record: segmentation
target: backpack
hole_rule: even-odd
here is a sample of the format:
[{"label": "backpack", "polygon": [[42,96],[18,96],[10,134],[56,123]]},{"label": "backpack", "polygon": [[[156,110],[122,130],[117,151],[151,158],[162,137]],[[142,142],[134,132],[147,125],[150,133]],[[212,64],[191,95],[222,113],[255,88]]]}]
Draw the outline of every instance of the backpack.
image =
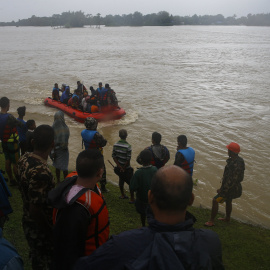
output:
[{"label": "backpack", "polygon": [[164,160],[167,156],[167,151],[165,147],[166,146],[161,145],[162,159],[161,159],[155,155],[154,151],[153,150],[153,146],[151,145],[148,149],[151,151],[152,155],[155,165],[158,169],[164,166]]},{"label": "backpack", "polygon": [[137,259],[131,263],[126,264],[124,270],[164,270],[175,269],[179,270],[212,269],[212,265],[211,258],[203,237],[200,235],[204,231],[192,229],[188,231],[155,233],[154,239]]}]

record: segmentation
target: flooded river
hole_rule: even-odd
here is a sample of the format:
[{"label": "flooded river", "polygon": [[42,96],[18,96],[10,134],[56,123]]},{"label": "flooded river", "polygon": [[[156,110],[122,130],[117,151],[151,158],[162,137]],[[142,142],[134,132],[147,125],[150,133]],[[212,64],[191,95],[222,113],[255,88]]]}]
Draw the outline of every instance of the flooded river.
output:
[{"label": "flooded river", "polygon": [[[8,96],[11,101],[10,112],[17,116],[16,109],[24,104],[27,108],[26,119],[35,119],[38,124],[52,124],[56,110],[43,105],[44,98],[51,95],[51,91],[55,82],[68,84],[73,90],[76,86],[76,81],[80,80],[89,88],[90,84],[96,88],[99,81],[110,84],[117,94],[121,106],[126,110],[127,114],[123,119],[107,123],[100,123],[98,129],[109,142],[104,150],[109,179],[118,182],[107,159],[111,160],[112,145],[118,140],[118,129],[125,128],[128,132],[128,142],[133,146],[132,166],[136,168],[136,157],[143,148],[151,144],[151,135],[154,130],[162,134],[162,144],[167,146],[171,154],[169,164],[173,164],[177,144],[176,139],[178,135],[185,134],[188,138],[188,144],[196,150],[196,160],[194,178],[199,179],[194,191],[196,197],[195,205],[210,208],[212,198],[220,186],[220,182],[227,157],[226,145],[232,141],[239,143],[242,150],[240,154],[245,159],[246,167],[242,198],[233,201],[233,218],[270,228],[270,211],[268,206],[270,187],[269,174],[270,124],[270,28],[265,27],[223,26],[180,26],[178,27],[138,27],[63,29],[24,27],[0,27],[0,83],[0,96]],[[71,131],[70,146],[70,169],[74,169],[76,156],[82,149],[80,132],[85,126],[66,116],[66,121]],[[224,212],[224,205],[219,209]]]}]

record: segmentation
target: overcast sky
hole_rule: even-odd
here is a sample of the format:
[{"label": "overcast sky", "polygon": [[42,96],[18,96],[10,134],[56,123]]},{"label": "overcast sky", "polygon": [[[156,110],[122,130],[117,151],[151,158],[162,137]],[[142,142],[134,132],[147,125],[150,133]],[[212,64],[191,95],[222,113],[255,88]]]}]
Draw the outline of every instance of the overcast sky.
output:
[{"label": "overcast sky", "polygon": [[80,10],[86,14],[90,14],[95,15],[99,12],[103,17],[110,14],[114,15],[119,14],[119,15],[133,13],[137,11],[141,12],[143,15],[152,13],[156,13],[160,11],[167,11],[172,14],[182,16],[186,15],[191,16],[195,14],[200,15],[211,15],[222,14],[226,17],[236,14],[238,17],[245,16],[250,13],[252,14],[263,13],[270,13],[270,0],[0,0],[0,21],[5,22],[21,19],[25,19],[35,15],[39,17],[44,16],[51,16],[54,14],[60,14],[66,11],[78,11]]}]

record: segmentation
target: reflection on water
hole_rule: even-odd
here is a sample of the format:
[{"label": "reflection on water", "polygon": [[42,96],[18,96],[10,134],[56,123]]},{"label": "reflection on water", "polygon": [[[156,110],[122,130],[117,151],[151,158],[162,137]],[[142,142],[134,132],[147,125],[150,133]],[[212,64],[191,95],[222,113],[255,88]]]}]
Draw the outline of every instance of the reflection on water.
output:
[{"label": "reflection on water", "polygon": [[[112,181],[118,181],[107,161],[111,156],[112,146],[118,139],[118,130],[124,127],[128,130],[128,141],[133,147],[132,165],[136,167],[135,157],[143,148],[151,144],[151,133],[158,130],[163,136],[162,143],[168,147],[171,153],[171,165],[176,151],[176,137],[181,134],[187,134],[189,144],[196,150],[196,161],[194,177],[199,179],[195,192],[196,197],[195,204],[210,207],[212,198],[219,187],[227,155],[226,145],[232,141],[238,142],[242,148],[241,156],[245,159],[246,167],[242,198],[234,201],[233,216],[244,221],[257,223],[263,226],[270,227],[268,203],[269,199],[269,144],[270,116],[269,112],[270,84],[270,28],[261,27],[183,26],[179,27],[148,27],[132,28],[128,27],[92,29],[60,29],[25,27],[0,27],[0,35],[4,36],[0,44],[1,96],[6,94],[11,100],[11,111],[16,115],[16,108],[21,105],[26,105],[27,109],[26,119],[35,119],[37,123],[52,124],[56,109],[43,106],[43,99],[50,95],[55,82],[68,84],[74,90],[77,80],[81,80],[88,88],[91,84],[96,88],[99,81],[110,84],[117,93],[120,104],[127,111],[127,115],[122,119],[114,122],[99,124],[99,130],[109,142],[104,151],[109,177]],[[66,117],[67,123],[71,130],[70,147],[70,168],[74,169],[75,160],[78,153],[82,150],[80,133],[84,125]]]}]

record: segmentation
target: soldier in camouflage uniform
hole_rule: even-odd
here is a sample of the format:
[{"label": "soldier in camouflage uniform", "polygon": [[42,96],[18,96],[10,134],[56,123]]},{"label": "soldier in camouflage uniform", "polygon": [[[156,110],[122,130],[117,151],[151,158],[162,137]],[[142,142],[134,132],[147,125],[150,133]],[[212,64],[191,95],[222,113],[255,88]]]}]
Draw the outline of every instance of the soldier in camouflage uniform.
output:
[{"label": "soldier in camouflage uniform", "polygon": [[219,220],[229,222],[232,210],[232,200],[238,198],[242,195],[242,187],[241,182],[243,181],[244,175],[245,165],[244,161],[238,154],[240,151],[240,146],[236,143],[233,142],[227,145],[229,158],[226,160],[227,164],[224,171],[221,188],[217,190],[217,195],[213,199],[212,206],[211,217],[209,221],[204,224],[209,227],[214,226],[214,220],[218,212],[218,204],[225,202],[226,204],[226,218],[219,218]]},{"label": "soldier in camouflage uniform", "polygon": [[54,141],[54,132],[51,126],[45,125],[41,125],[34,130],[34,153],[27,153],[19,159],[18,166],[17,177],[23,202],[23,215],[22,222],[24,231],[30,250],[30,255],[32,262],[32,270],[41,269],[49,269],[51,266],[53,250],[52,209],[47,203],[48,192],[54,188],[53,176],[47,164],[47,158],[53,147]]}]

